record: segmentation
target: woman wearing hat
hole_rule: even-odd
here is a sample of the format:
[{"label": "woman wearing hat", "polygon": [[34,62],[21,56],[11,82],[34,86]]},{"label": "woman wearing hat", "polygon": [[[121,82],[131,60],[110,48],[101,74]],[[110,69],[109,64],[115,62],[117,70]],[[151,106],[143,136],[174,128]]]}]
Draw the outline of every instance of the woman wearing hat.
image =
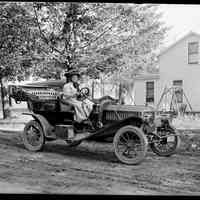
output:
[{"label": "woman wearing hat", "polygon": [[84,120],[88,120],[87,119],[91,112],[93,107],[93,102],[90,101],[86,99],[81,101],[76,98],[80,95],[79,90],[79,85],[78,81],[80,77],[80,74],[75,70],[71,70],[66,73],[65,74],[66,79],[66,83],[63,88],[63,99],[67,102],[73,105],[75,109],[75,120],[80,123],[81,122]]}]

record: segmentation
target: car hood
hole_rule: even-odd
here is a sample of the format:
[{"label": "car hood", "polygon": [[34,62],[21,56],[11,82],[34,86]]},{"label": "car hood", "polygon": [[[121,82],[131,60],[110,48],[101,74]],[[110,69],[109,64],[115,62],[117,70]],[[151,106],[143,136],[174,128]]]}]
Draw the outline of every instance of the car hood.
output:
[{"label": "car hood", "polygon": [[156,110],[154,108],[150,106],[136,105],[122,105],[118,104],[120,105],[109,105],[104,108],[104,110],[109,111],[118,111],[133,112],[152,112]]}]

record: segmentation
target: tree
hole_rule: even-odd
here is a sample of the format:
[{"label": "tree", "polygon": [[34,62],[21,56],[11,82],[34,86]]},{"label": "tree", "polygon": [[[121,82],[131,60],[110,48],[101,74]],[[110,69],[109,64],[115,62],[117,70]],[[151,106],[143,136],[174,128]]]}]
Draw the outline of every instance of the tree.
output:
[{"label": "tree", "polygon": [[[59,70],[55,66],[55,70],[60,71],[67,66],[72,67],[84,68],[90,76],[97,77],[101,71],[107,74],[115,72],[120,73],[121,82],[124,76],[127,81],[127,75],[130,76],[128,80],[132,79],[134,75],[147,68],[152,67],[156,61],[156,51],[160,44],[167,30],[159,20],[161,14],[157,12],[157,5],[149,5],[100,3],[61,3],[54,2],[50,3],[35,3],[33,8],[43,45],[48,56],[49,60],[44,59],[44,62],[64,63]],[[39,74],[41,74],[39,69]]]},{"label": "tree", "polygon": [[[120,91],[122,91],[122,87],[125,87],[129,94],[134,86],[134,77],[144,71],[155,71],[155,67],[157,63],[157,51],[163,40],[166,32],[168,29],[160,20],[161,14],[157,10],[158,6],[156,5],[145,4],[141,5],[133,4],[122,4],[111,7],[117,10],[116,12],[117,20],[113,17],[115,19],[112,31],[109,37],[106,34],[106,37],[99,41],[98,47],[100,47],[99,52],[103,49],[109,50],[109,60],[113,56],[112,51],[116,56],[114,60],[115,70],[108,73],[104,77],[105,80],[107,78],[111,81],[115,83],[120,83]],[[110,63],[106,63],[111,67]]]},{"label": "tree", "polygon": [[[3,77],[7,77],[10,79],[16,79],[14,78],[22,79],[28,72],[28,67],[31,67],[29,62],[31,58],[30,55],[31,51],[29,49],[29,44],[31,37],[30,38],[31,32],[31,28],[34,23],[33,18],[29,14],[23,7],[23,6],[18,3],[8,3],[2,2],[4,3],[0,3],[0,64],[1,68],[0,71],[1,91],[3,91],[3,87],[2,80]],[[4,96],[2,92],[1,94],[3,114],[3,118],[5,118],[4,103]]]},{"label": "tree", "polygon": [[[103,73],[110,77],[116,82],[129,82],[133,80],[135,75],[146,69],[151,68],[156,62],[156,51],[165,35],[166,29],[160,19],[160,13],[157,13],[157,5],[149,5],[100,3],[70,3],[46,2],[34,3],[24,2],[15,4],[16,5],[23,7],[25,13],[29,14],[29,18],[32,23],[37,25],[37,28],[32,25],[27,38],[32,38],[27,44],[26,52],[30,55],[25,61],[21,62],[17,70],[9,70],[16,72],[24,77],[24,73],[31,73],[36,76],[40,76],[44,78],[59,78],[60,72],[68,67],[74,67],[81,68],[87,72],[91,77],[98,78],[99,73]],[[19,53],[15,53],[13,57],[11,54],[6,53],[5,55],[11,55],[13,59],[9,59],[13,61],[19,60]],[[28,28],[31,22],[23,21],[23,25]],[[14,4],[10,3],[8,7]],[[10,62],[9,66],[13,66]]]},{"label": "tree", "polygon": [[[40,43],[43,48],[40,53],[47,55],[43,55],[43,59],[40,63],[40,67],[36,66],[35,75],[39,75],[46,76],[45,73],[48,70],[42,69],[48,65],[52,70],[50,75],[55,78],[58,74],[60,72],[68,66],[71,68],[78,66],[82,52],[79,50],[83,49],[83,45],[86,45],[89,40],[92,36],[92,31],[95,26],[96,20],[94,16],[90,16],[90,10],[99,4],[92,4],[70,3],[34,3],[32,9],[37,22],[38,28],[41,38]],[[41,65],[43,66],[41,69]]]},{"label": "tree", "polygon": [[161,14],[157,12],[157,5],[145,5],[128,4],[119,6],[118,9],[121,10],[121,15],[124,16],[118,24],[117,26],[118,28],[116,32],[116,39],[112,42],[111,47],[115,49],[115,51],[121,52],[123,54],[121,58],[118,59],[119,66],[117,71],[115,75],[116,81],[129,82],[133,80],[134,76],[142,71],[155,66],[156,64],[156,55],[158,49],[164,38],[166,31],[168,30],[160,20]]}]

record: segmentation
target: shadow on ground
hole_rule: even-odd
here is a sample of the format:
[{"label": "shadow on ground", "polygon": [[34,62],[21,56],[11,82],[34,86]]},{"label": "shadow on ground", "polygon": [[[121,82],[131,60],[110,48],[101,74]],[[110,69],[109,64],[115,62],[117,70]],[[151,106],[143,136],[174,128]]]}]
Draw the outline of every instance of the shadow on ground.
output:
[{"label": "shadow on ground", "polygon": [[[79,146],[75,147],[68,147],[67,144],[65,146],[65,141],[61,141],[57,140],[59,141],[47,142],[46,142],[43,149],[42,150],[43,153],[52,153],[61,155],[65,155],[81,159],[110,162],[118,162],[117,158],[115,156],[113,151],[112,144],[105,143],[101,142],[102,143],[97,143],[93,141],[86,141],[82,142]],[[11,134],[8,135],[4,134],[4,136],[0,135],[0,142],[9,146],[20,148],[20,150],[23,150],[27,152],[29,150],[26,150],[21,140],[20,135],[17,135],[11,136]],[[102,150],[99,150],[101,146]],[[97,151],[97,147],[98,145],[98,149]]]}]

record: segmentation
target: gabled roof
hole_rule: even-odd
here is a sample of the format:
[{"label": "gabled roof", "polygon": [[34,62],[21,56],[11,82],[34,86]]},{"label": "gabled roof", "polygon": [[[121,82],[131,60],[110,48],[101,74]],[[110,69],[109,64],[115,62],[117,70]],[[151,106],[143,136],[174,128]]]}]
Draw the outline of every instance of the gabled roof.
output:
[{"label": "gabled roof", "polygon": [[195,35],[199,37],[200,37],[200,34],[196,32],[190,31],[189,32],[180,38],[175,42],[170,45],[161,51],[158,56],[160,56],[167,52],[169,50],[173,47],[178,43],[185,39],[186,38],[190,35]]}]

